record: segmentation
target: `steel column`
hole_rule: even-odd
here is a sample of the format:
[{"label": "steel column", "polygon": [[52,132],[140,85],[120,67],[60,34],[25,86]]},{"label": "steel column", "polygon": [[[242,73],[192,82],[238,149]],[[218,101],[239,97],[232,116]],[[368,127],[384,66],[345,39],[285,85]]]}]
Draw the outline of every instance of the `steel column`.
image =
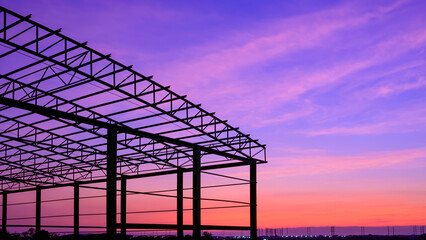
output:
[{"label": "steel column", "polygon": [[39,234],[40,236],[41,224],[41,189],[42,188],[38,187],[36,189],[36,218],[35,235],[37,240],[41,240]]},{"label": "steel column", "polygon": [[74,223],[74,235],[75,239],[78,239],[79,237],[79,194],[79,184],[77,181],[74,186]]},{"label": "steel column", "polygon": [[7,229],[7,192],[3,192],[2,201],[2,233],[4,237],[6,237]]},{"label": "steel column", "polygon": [[116,194],[117,186],[116,180],[117,168],[117,132],[115,127],[111,126],[107,128],[107,182],[106,211],[107,239],[116,239],[117,225],[116,215],[117,211],[117,192]]},{"label": "steel column", "polygon": [[256,164],[255,162],[250,164],[250,239],[253,240],[257,240],[257,181]]},{"label": "steel column", "polygon": [[197,146],[193,150],[193,240],[197,240],[201,239],[201,182],[201,169],[200,165],[201,159],[200,150]]},{"label": "steel column", "polygon": [[177,172],[177,235],[178,239],[183,239],[184,235],[183,230],[183,173],[182,169],[179,168]]},{"label": "steel column", "polygon": [[121,200],[121,205],[120,215],[121,219],[120,221],[121,233],[121,237],[123,240],[127,238],[126,236],[127,226],[126,227],[127,222],[126,218],[127,206],[127,181],[126,177],[123,176],[121,179],[121,196],[120,194]]}]

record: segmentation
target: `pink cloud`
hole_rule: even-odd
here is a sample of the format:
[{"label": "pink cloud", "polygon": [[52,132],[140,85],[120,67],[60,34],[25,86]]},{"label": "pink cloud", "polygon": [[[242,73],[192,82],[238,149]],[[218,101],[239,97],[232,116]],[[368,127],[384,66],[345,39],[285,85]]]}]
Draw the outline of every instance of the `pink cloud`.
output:
[{"label": "pink cloud", "polygon": [[201,84],[233,76],[235,71],[241,70],[242,68],[256,64],[261,64],[266,61],[287,54],[300,50],[309,48],[323,44],[328,37],[340,30],[365,24],[374,19],[379,18],[400,6],[403,2],[401,1],[388,6],[376,9],[373,11],[365,13],[360,13],[354,9],[352,5],[344,5],[331,9],[307,15],[293,17],[270,23],[266,23],[259,28],[251,30],[249,33],[239,35],[241,39],[233,39],[236,37],[231,37],[227,40],[233,43],[233,46],[223,48],[223,44],[214,42],[209,45],[194,48],[195,51],[201,53],[199,56],[188,59],[179,59],[171,65],[167,64],[167,72],[164,76],[179,84],[183,88],[193,87],[196,84]]},{"label": "pink cloud", "polygon": [[[297,72],[288,74],[281,82],[273,87],[259,92],[265,97],[261,101],[257,101],[257,106],[267,113],[279,105],[289,102],[294,102],[302,97],[302,95],[312,90],[322,88],[326,91],[336,85],[341,83],[344,78],[350,76],[358,71],[372,67],[395,58],[401,54],[413,48],[424,45],[426,41],[426,31],[422,31],[410,32],[405,35],[396,37],[390,41],[382,42],[370,49],[366,49],[362,57],[356,60],[344,61],[336,65],[310,72],[304,73]],[[418,81],[403,83],[397,82],[384,84],[370,88],[365,91],[350,93],[355,95],[362,101],[368,100],[370,101],[374,98],[382,97],[386,94],[393,94],[424,87],[426,83],[423,77],[418,77]],[[293,117],[289,118],[285,116],[294,116],[305,117],[318,111],[318,106],[313,105],[308,99],[304,99],[302,110],[272,117],[268,116],[268,119],[264,119],[265,124],[269,123],[280,122],[297,119]],[[347,132],[352,131],[366,133],[378,128],[381,129],[395,124],[393,123],[386,124],[380,123],[356,129],[347,130]],[[353,85],[357,85],[358,81],[355,75],[354,79],[348,84]],[[346,131],[343,128],[337,128],[333,130],[339,130]],[[417,36],[416,41],[410,41]],[[256,120],[256,125],[260,122]],[[310,114],[301,114],[301,112],[306,113]],[[372,90],[374,94],[371,94]],[[248,106],[253,107],[253,105]]]},{"label": "pink cloud", "polygon": [[329,155],[314,153],[301,154],[297,156],[292,155],[287,157],[269,157],[271,164],[274,164],[274,168],[268,168],[273,170],[260,171],[260,173],[263,178],[270,178],[274,179],[278,178],[294,176],[306,176],[324,174],[336,172],[347,172],[365,169],[375,169],[392,168],[413,161],[420,159],[426,159],[426,148],[416,148],[414,149],[397,150],[377,152],[373,152],[357,155],[342,155],[344,156]]},{"label": "pink cloud", "polygon": [[[414,48],[419,47],[424,45],[426,41],[426,30],[423,29],[397,36],[379,43],[364,51],[359,59],[351,60],[347,60],[333,66],[327,66],[327,68],[321,69],[314,72],[310,72],[303,74],[298,73],[288,76],[286,81],[283,81],[283,83],[275,88],[276,93],[269,96],[279,97],[282,100],[291,100],[310,90],[328,85],[339,81],[342,77],[347,76],[355,72],[390,60],[395,58],[401,54]],[[401,90],[407,89],[406,90],[416,87],[424,86],[424,79],[420,79],[418,84],[408,85]]]},{"label": "pink cloud", "polygon": [[307,132],[307,134],[311,136],[326,135],[357,135],[374,134],[378,134],[386,132],[389,128],[394,127],[394,126],[400,124],[397,122],[387,122],[385,123],[379,123],[363,125],[358,126],[346,127],[334,127],[323,129],[311,131]]},{"label": "pink cloud", "polygon": [[380,118],[373,120],[366,124],[358,124],[343,126],[336,126],[310,130],[302,131],[298,132],[309,136],[330,135],[371,135],[389,133],[399,133],[410,132],[415,131],[420,129],[424,129],[424,124],[423,124],[426,120],[426,111],[418,105],[413,105],[415,106],[404,110],[397,110],[382,114]]},{"label": "pink cloud", "polygon": [[341,83],[342,79],[361,70],[386,62],[413,48],[423,45],[426,39],[426,31],[420,30],[413,32],[408,32],[404,35],[397,35],[392,38],[378,43],[358,53],[350,59],[343,59],[336,64],[327,64],[323,67],[313,71],[305,70],[292,70],[273,77],[277,78],[272,85],[267,87],[260,81],[253,81],[253,77],[246,81],[237,79],[252,66],[261,66],[269,61],[287,56],[292,53],[326,44],[340,31],[363,26],[378,19],[385,18],[387,14],[401,6],[405,2],[398,2],[388,6],[375,9],[369,12],[361,12],[352,6],[344,5],[328,10],[307,15],[290,18],[271,23],[263,23],[261,28],[256,28],[245,34],[225,38],[225,43],[212,42],[204,46],[198,46],[189,50],[190,54],[186,56],[157,69],[161,73],[154,77],[171,84],[177,92],[188,92],[190,98],[208,104],[218,104],[227,103],[226,108],[222,109],[221,113],[231,120],[235,117],[252,127],[257,127],[277,123],[291,121],[309,116],[317,111],[319,107],[310,103],[308,98],[304,99],[297,111],[293,112],[289,110],[276,114],[270,114],[277,108],[287,103],[301,100],[302,96],[312,90],[334,86]]},{"label": "pink cloud", "polygon": [[376,94],[381,97],[384,97],[393,94],[403,92],[409,90],[420,88],[426,86],[426,79],[422,77],[421,77],[416,80],[417,81],[399,84],[393,83],[388,84],[384,84],[376,89]]}]

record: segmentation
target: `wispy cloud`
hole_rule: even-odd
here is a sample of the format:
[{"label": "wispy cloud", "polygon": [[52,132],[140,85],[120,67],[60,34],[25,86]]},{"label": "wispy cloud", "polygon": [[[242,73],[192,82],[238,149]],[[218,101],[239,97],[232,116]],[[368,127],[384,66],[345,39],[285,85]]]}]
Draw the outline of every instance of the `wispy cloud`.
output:
[{"label": "wispy cloud", "polygon": [[426,121],[426,110],[419,107],[423,104],[419,105],[415,105],[403,110],[399,109],[383,114],[378,118],[371,120],[367,123],[357,122],[339,126],[325,127],[320,127],[309,130],[296,131],[299,133],[310,136],[329,135],[373,135],[389,133],[404,133],[426,129],[423,123]]},{"label": "wispy cloud", "polygon": [[366,24],[370,21],[379,18],[397,8],[403,3],[400,1],[387,6],[363,13],[357,11],[350,5],[345,5],[312,14],[288,18],[278,21],[264,23],[262,27],[250,30],[248,33],[238,35],[242,38],[237,40],[232,36],[227,40],[233,43],[233,45],[223,48],[223,43],[212,42],[208,45],[187,50],[203,53],[198,56],[190,55],[192,59],[181,58],[167,67],[167,76],[173,79],[173,82],[179,82],[179,86],[186,87],[192,87],[198,84],[222,79],[234,76],[235,71],[239,71],[243,68],[257,64],[261,64],[267,61],[283,55],[321,45],[333,34],[341,30]]},{"label": "wispy cloud", "polygon": [[[368,26],[372,23],[385,19],[391,13],[403,5],[406,1],[400,1],[366,11],[359,9],[355,6],[347,4],[319,12],[260,24],[262,27],[252,29],[243,34],[220,39],[228,43],[209,42],[208,44],[188,49],[191,53],[183,57],[178,57],[175,62],[168,62],[166,66],[156,69],[161,73],[155,77],[170,84],[179,92],[187,92],[191,98],[209,105],[218,105],[225,106],[219,113],[230,119],[236,118],[251,127],[258,127],[305,118],[317,112],[318,107],[309,100],[312,96],[307,94],[320,89],[328,91],[338,84],[347,83],[347,78],[353,76],[353,84],[357,84],[355,73],[381,64],[396,58],[401,54],[424,45],[426,38],[426,31],[422,29],[413,31],[409,30],[386,39],[377,41],[349,57],[343,55],[338,57],[340,60],[322,64],[318,67],[314,68],[308,65],[295,66],[291,68],[286,67],[271,74],[266,70],[268,65],[278,59],[284,59],[291,58],[292,54],[335,44],[336,38],[342,34],[348,34],[348,29],[357,29]],[[421,85],[406,85],[406,91]],[[296,104],[298,108],[288,108],[285,104]],[[258,68],[262,68],[265,75],[259,75]],[[382,92],[386,91],[383,86]]]},{"label": "wispy cloud", "polygon": [[376,91],[377,96],[383,97],[388,96],[392,94],[400,93],[408,90],[417,89],[426,86],[426,80],[424,77],[420,77],[415,80],[410,82],[404,82],[399,84],[397,83],[382,84],[375,89]]},{"label": "wispy cloud", "polygon": [[296,176],[305,176],[332,173],[350,172],[365,169],[378,169],[391,168],[411,161],[420,160],[426,164],[426,148],[414,148],[416,149],[393,150],[390,151],[374,152],[356,155],[346,155],[340,156],[314,153],[316,154],[308,153],[298,155],[300,156],[282,157],[272,157],[269,159],[275,167],[271,170],[260,172],[261,175],[266,178],[276,178]]},{"label": "wispy cloud", "polygon": [[[328,65],[324,68],[320,68],[309,72],[297,72],[285,77],[281,84],[274,86],[273,90],[268,95],[269,99],[274,98],[283,102],[296,99],[308,91],[330,85],[332,87],[337,83],[344,80],[344,77],[351,76],[358,71],[372,67],[394,59],[400,55],[414,48],[424,46],[426,42],[426,30],[423,29],[410,32],[378,43],[363,50],[357,59],[347,59],[343,58],[339,63],[332,65]],[[400,91],[407,90],[424,86],[424,80],[422,76],[416,84],[407,84],[398,90]],[[357,85],[357,76],[353,76],[354,79],[349,82]],[[398,83],[394,83],[392,87],[395,88]]]}]

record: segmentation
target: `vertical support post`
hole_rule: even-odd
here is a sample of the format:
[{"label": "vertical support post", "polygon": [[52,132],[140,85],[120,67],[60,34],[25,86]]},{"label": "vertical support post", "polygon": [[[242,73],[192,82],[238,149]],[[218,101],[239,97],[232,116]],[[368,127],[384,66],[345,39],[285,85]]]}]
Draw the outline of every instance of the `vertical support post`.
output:
[{"label": "vertical support post", "polygon": [[121,239],[126,239],[126,234],[127,228],[126,224],[127,224],[126,214],[127,210],[127,180],[124,175],[121,179],[121,196],[120,194],[121,200],[121,215],[120,213],[121,221],[120,219],[121,225]]},{"label": "vertical support post", "polygon": [[2,195],[2,233],[4,238],[6,238],[7,228],[7,192],[3,191]]},{"label": "vertical support post", "polygon": [[200,150],[197,146],[193,150],[193,240],[197,240],[201,239],[201,162],[201,157]]},{"label": "vertical support post", "polygon": [[107,234],[107,238],[112,240],[116,239],[117,227],[117,215],[116,217],[117,209],[117,185],[116,180],[117,168],[116,170],[117,164],[116,160],[117,154],[117,132],[114,126],[110,126],[107,130],[107,181],[106,212],[106,220]]},{"label": "vertical support post", "polygon": [[253,240],[257,240],[257,182],[256,163],[254,162],[250,164],[250,239]]},{"label": "vertical support post", "polygon": [[74,227],[74,239],[78,239],[79,237],[79,194],[79,183],[77,182],[75,182],[74,189]]},{"label": "vertical support post", "polygon": [[41,189],[42,188],[38,187],[36,189],[36,218],[35,235],[37,240],[42,240],[40,239],[41,221]]},{"label": "vertical support post", "polygon": [[184,235],[183,228],[183,171],[179,168],[177,171],[177,238],[179,239],[183,239]]}]

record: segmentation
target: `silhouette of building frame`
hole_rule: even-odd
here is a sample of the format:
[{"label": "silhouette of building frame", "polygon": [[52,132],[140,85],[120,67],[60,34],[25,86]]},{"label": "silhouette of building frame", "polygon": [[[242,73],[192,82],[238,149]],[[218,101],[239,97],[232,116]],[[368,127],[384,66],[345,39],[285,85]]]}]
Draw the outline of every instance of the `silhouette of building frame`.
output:
[{"label": "silhouette of building frame", "polygon": [[[183,230],[192,230],[194,239],[199,239],[202,230],[250,230],[251,239],[257,239],[256,174],[256,164],[267,163],[265,146],[202,108],[164,86],[122,64],[88,47],[86,43],[81,43],[61,34],[61,29],[53,30],[30,19],[32,15],[22,16],[0,6],[0,129],[0,182],[2,198],[2,228],[4,233],[8,227],[18,227],[7,222],[8,195],[19,192],[36,191],[35,228],[37,237],[43,227],[68,227],[73,229],[75,236],[79,236],[79,189],[88,184],[106,182],[106,232],[109,239],[125,237],[127,229],[167,229],[176,230],[178,237],[183,238]],[[201,172],[210,170],[235,167],[248,165],[250,199],[246,206],[250,208],[250,226],[221,226],[201,225]],[[127,223],[126,212],[127,180],[162,175],[176,175],[176,196],[177,215],[176,224],[149,224]],[[74,186],[74,226],[41,226],[41,194],[43,189],[65,187]],[[193,225],[183,225],[183,175],[186,171],[192,173],[192,205]],[[117,192],[120,192],[120,223],[117,222]],[[117,190],[118,180],[122,186]]]}]

